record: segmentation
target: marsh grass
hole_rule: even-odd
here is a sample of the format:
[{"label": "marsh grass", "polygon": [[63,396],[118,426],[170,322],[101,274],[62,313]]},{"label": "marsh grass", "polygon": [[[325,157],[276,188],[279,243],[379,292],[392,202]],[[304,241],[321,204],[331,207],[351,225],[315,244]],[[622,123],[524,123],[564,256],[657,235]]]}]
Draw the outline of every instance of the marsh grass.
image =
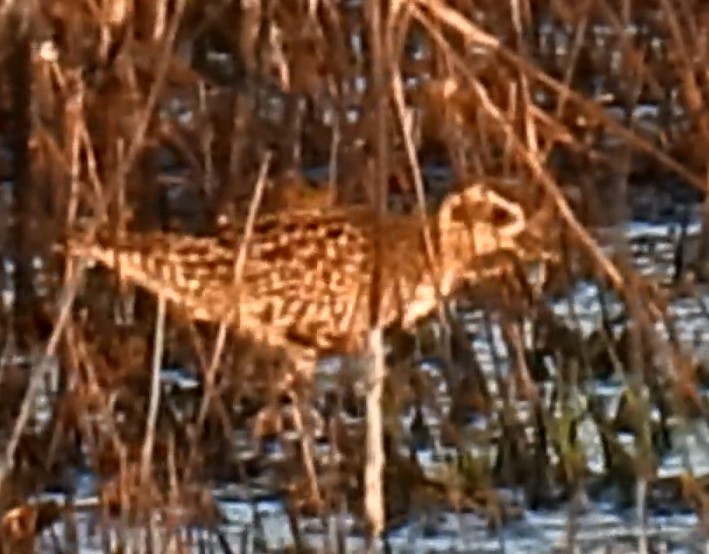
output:
[{"label": "marsh grass", "polygon": [[[4,462],[0,470],[0,552],[34,551],[38,544],[79,551],[78,518],[89,508],[105,551],[151,548],[184,551],[198,543],[226,552],[267,545],[257,514],[240,541],[226,538],[227,523],[211,487],[218,482],[239,486],[246,503],[274,494],[287,505],[293,548],[345,551],[347,531],[328,516],[348,512],[375,535],[435,510],[477,513],[497,532],[531,508],[569,509],[568,548],[575,546],[575,515],[582,498],[617,490],[618,505],[635,506],[641,521],[653,507],[690,508],[704,521],[707,503],[706,477],[687,469],[676,477],[662,477],[657,469],[672,447],[671,431],[706,419],[707,360],[680,342],[672,301],[698,297],[709,274],[709,202],[706,159],[708,145],[706,10],[702,2],[671,0],[621,2],[422,0],[388,3],[287,0],[244,2],[56,0],[8,3],[2,9],[0,120],[2,189],[0,232],[6,262],[2,280],[13,299],[3,303],[0,422]],[[287,360],[168,311],[163,327],[157,300],[103,273],[68,267],[55,250],[68,228],[176,229],[209,234],[222,218],[246,220],[256,191],[277,196],[295,174],[305,190],[328,190],[327,203],[370,202],[381,210],[416,210],[458,184],[485,180],[507,190],[529,208],[543,206],[548,216],[538,237],[549,256],[535,279],[521,263],[503,259],[495,279],[482,279],[414,335],[391,337],[381,404],[382,489],[385,512],[363,482],[365,433],[362,382],[345,369],[322,389],[318,410],[305,412],[274,389]],[[639,272],[633,244],[617,225],[658,214],[681,223],[681,207],[703,201],[699,234],[670,243],[674,274],[659,277]],[[599,313],[592,330],[585,333],[572,293],[582,282],[598,297]],[[91,499],[44,500],[45,491],[73,491],[76,470],[96,479]],[[161,367],[180,367],[195,379],[161,383],[159,399],[149,373]],[[623,400],[611,408],[591,385],[616,379]],[[304,459],[303,425],[317,445],[317,487]],[[592,428],[602,449],[602,472],[593,467],[584,429]],[[314,518],[331,530],[313,542],[302,529]],[[488,342],[490,360],[479,361],[471,340]],[[434,463],[421,463],[420,450],[432,451]],[[482,307],[486,315],[471,326],[470,316]],[[500,491],[505,487],[521,492],[514,500]],[[136,532],[120,546],[127,528]],[[551,301],[566,308],[563,318]]]}]

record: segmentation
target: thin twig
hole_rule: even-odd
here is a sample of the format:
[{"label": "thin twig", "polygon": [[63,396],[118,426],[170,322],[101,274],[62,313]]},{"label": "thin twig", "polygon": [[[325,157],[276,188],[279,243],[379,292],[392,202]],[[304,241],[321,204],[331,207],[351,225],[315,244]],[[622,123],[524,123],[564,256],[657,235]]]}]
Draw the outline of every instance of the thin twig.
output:
[{"label": "thin twig", "polygon": [[150,400],[148,414],[146,421],[146,429],[142,451],[141,482],[147,485],[149,476],[152,459],[153,446],[155,441],[155,431],[157,420],[160,398],[160,380],[161,364],[164,346],[164,333],[166,314],[166,299],[161,293],[158,297],[157,316],[155,324],[155,329],[152,364]]},{"label": "thin twig", "polygon": [[[232,314],[232,318],[236,318],[237,326],[240,310],[240,285],[246,261],[249,245],[253,231],[253,227],[262,199],[271,157],[270,151],[265,156],[262,162],[253,197],[250,204],[244,232],[234,266],[234,283],[236,314]],[[204,424],[214,392],[214,384],[218,367],[226,340],[227,329],[230,323],[229,321],[221,321],[219,328],[217,338],[211,359],[205,375],[205,391],[202,400],[197,420],[197,426],[193,440],[196,441]]]}]

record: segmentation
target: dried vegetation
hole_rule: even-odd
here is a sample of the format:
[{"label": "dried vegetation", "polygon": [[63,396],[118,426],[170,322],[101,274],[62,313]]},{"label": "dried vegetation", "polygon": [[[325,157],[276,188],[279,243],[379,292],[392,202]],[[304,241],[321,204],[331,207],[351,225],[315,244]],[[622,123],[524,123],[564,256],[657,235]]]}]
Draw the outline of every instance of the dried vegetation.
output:
[{"label": "dried vegetation", "polygon": [[[362,403],[357,379],[344,369],[324,385],[313,416],[300,421],[290,399],[273,390],[283,359],[228,337],[220,350],[218,329],[188,323],[169,309],[158,364],[185,370],[174,384],[164,379],[154,425],[148,427],[157,301],[99,271],[90,273],[73,301],[77,273],[54,254],[65,232],[80,225],[209,233],[223,220],[244,219],[261,172],[268,171],[263,210],[385,200],[389,210],[406,210],[459,184],[485,180],[531,207],[545,205],[551,215],[538,234],[550,255],[534,280],[519,260],[493,260],[496,276],[473,285],[440,320],[425,325],[416,336],[393,333],[385,390],[385,495],[388,527],[434,509],[478,512],[494,529],[532,507],[556,508],[566,501],[614,489],[621,502],[636,502],[636,484],[646,485],[644,503],[704,511],[709,499],[702,476],[658,477],[657,467],[672,445],[672,428],[705,419],[708,368],[694,349],[681,344],[669,306],[677,299],[696,299],[709,275],[709,200],[704,200],[704,231],[686,237],[687,208],[705,199],[709,134],[707,34],[709,7],[700,0],[553,1],[415,0],[400,2],[313,0],[198,1],[194,0],[53,0],[6,3],[2,8],[0,134],[3,140],[0,234],[5,262],[4,286],[14,297],[3,305],[0,422],[0,552],[32,551],[37,540],[77,549],[77,516],[84,508],[71,502],[79,471],[96,479],[92,512],[102,533],[129,528],[152,529],[157,514],[170,552],[207,539],[232,552],[213,486],[229,482],[245,502],[275,493],[286,501],[296,550],[308,549],[301,527],[306,518],[362,509]],[[613,231],[630,218],[673,219],[684,231],[647,245]],[[584,333],[570,293],[583,281],[602,305],[594,329]],[[492,371],[484,371],[471,346],[470,317],[480,308],[475,340],[491,341]],[[318,439],[317,491],[302,460],[300,433]],[[591,426],[599,436],[604,470],[593,467],[579,429]],[[622,402],[610,408],[591,384],[619,378]],[[641,271],[635,257],[664,252],[649,268],[665,270],[661,276]],[[500,486],[524,491],[522,503],[499,494]],[[432,449],[438,462],[422,466],[416,453]],[[68,491],[67,501],[44,500],[41,492]],[[564,318],[549,306],[552,299],[568,308]],[[706,301],[693,304],[708,319]],[[617,437],[630,431],[632,448]],[[264,533],[256,517],[252,536]]]}]

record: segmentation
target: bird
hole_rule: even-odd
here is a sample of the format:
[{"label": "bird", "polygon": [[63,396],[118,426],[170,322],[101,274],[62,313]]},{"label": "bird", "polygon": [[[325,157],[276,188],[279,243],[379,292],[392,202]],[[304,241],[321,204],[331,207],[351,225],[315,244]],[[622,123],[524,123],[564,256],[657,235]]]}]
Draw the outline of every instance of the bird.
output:
[{"label": "bird", "polygon": [[[67,257],[96,263],[118,274],[121,279],[164,297],[191,320],[226,324],[236,332],[257,343],[291,352],[298,372],[311,377],[318,357],[324,354],[357,352],[372,321],[369,298],[375,264],[379,262],[380,282],[379,322],[384,328],[396,324],[407,330],[436,310],[440,300],[452,295],[467,279],[473,267],[484,265],[485,257],[503,251],[516,251],[518,238],[524,234],[527,222],[522,206],[479,182],[448,194],[432,214],[387,213],[378,222],[373,208],[367,205],[297,207],[258,215],[250,228],[244,224],[206,236],[157,231],[143,232],[70,232],[63,248]],[[377,261],[375,253],[378,239],[381,253]]]}]

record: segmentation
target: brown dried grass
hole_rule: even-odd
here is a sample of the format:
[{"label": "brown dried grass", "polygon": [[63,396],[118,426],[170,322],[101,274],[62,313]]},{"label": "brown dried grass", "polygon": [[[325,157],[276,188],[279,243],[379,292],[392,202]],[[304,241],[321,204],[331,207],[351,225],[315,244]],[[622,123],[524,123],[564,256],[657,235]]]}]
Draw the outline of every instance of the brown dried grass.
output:
[{"label": "brown dried grass", "polygon": [[[547,205],[557,222],[551,278],[539,288],[513,269],[481,297],[502,315],[508,349],[515,354],[521,384],[495,374],[503,407],[494,407],[482,385],[462,386],[443,428],[444,440],[460,447],[461,459],[434,484],[413,463],[395,458],[401,429],[385,427],[387,495],[400,474],[411,481],[421,503],[444,497],[450,505],[480,511],[496,521],[515,512],[495,498],[494,487],[505,483],[526,488],[531,505],[545,501],[549,482],[576,490],[587,478],[572,439],[557,434],[550,446],[547,426],[554,412],[536,396],[536,369],[527,357],[549,350],[561,361],[560,395],[602,367],[633,368],[629,389],[649,388],[650,400],[686,417],[705,412],[697,387],[703,372],[675,341],[658,337],[653,323],[672,326],[666,307],[673,291],[653,285],[634,271],[621,238],[611,259],[600,248],[593,226],[627,217],[628,202],[641,189],[669,179],[706,192],[707,115],[705,22],[708,14],[702,1],[509,2],[421,0],[383,4],[304,0],[206,3],[193,0],[98,2],[57,0],[4,7],[0,59],[6,78],[0,81],[0,133],[13,157],[0,158],[0,174],[15,183],[14,204],[1,201],[0,240],[18,264],[16,305],[3,314],[3,336],[27,351],[40,349],[59,360],[56,370],[34,360],[23,371],[3,361],[0,433],[6,446],[1,483],[13,483],[15,493],[2,496],[3,529],[22,530],[19,537],[1,537],[8,544],[24,544],[45,525],[14,525],[20,506],[81,456],[103,483],[132,483],[144,438],[155,301],[138,293],[120,293],[134,302],[132,312],[111,293],[111,283],[98,275],[70,312],[71,298],[58,318],[47,297],[33,287],[32,255],[47,257],[56,238],[82,220],[117,228],[177,228],[208,232],[220,215],[246,214],[265,157],[271,156],[269,188],[277,190],[295,171],[328,168],[319,186],[329,188],[337,202],[400,200],[411,207],[436,190],[426,170],[445,164],[455,184],[479,180],[522,183],[514,192],[527,205]],[[256,452],[224,460],[229,438],[283,400],[269,395],[269,377],[242,382],[234,378],[234,368],[257,364],[227,340],[215,372],[196,393],[168,392],[157,408],[149,484],[106,504],[135,515],[143,493],[150,510],[182,501],[184,489],[215,477],[246,483],[267,462]],[[543,294],[547,286],[562,295],[581,275],[618,291],[630,313],[623,344],[601,327],[592,341],[550,313]],[[361,455],[321,467],[323,500],[313,507],[304,487],[283,488],[300,510],[323,510],[348,505],[359,511]],[[211,376],[213,330],[192,327],[168,318],[163,356]],[[495,468],[481,468],[465,454],[464,426],[453,416],[472,406],[500,417],[499,438],[485,438],[500,449]],[[325,433],[335,452],[346,452],[362,433],[342,425],[341,414],[352,384],[342,383]],[[52,372],[61,386],[49,392],[50,421],[37,426],[31,409],[40,384]],[[401,354],[390,379],[403,373],[418,392],[400,406],[435,404]],[[518,390],[536,403],[531,442],[513,409]],[[536,335],[554,337],[529,346],[520,338],[521,321],[532,321]],[[639,469],[609,446],[609,468],[637,473]],[[49,265],[50,290],[70,280],[73,271]],[[407,512],[412,500],[388,500],[387,520]],[[637,106],[654,105],[658,115],[648,126],[634,115]],[[298,483],[303,469],[278,468],[284,483]],[[615,423],[593,412],[608,441]],[[31,444],[48,439],[50,456],[37,455]],[[708,256],[709,232],[703,232],[697,259]],[[652,458],[656,445],[643,438],[639,454]],[[696,501],[705,495],[698,481],[687,495]],[[455,321],[447,328],[455,362]],[[642,438],[648,433],[643,417],[633,423]],[[402,394],[408,387],[385,387],[384,394]],[[196,424],[177,413],[202,413]],[[658,368],[656,358],[675,361]],[[212,399],[205,412],[202,393]],[[120,304],[124,323],[114,316]],[[561,462],[550,461],[553,448]]]}]

